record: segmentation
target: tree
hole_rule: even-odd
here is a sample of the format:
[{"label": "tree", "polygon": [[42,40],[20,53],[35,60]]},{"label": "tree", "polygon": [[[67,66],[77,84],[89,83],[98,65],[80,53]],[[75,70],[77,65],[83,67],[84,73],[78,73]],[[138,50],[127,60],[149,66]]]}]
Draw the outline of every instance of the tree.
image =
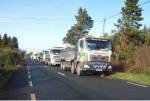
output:
[{"label": "tree", "polygon": [[0,47],[2,47],[2,38],[0,33]]},{"label": "tree", "polygon": [[82,8],[79,8],[78,13],[79,14],[75,16],[77,23],[72,26],[71,29],[69,29],[66,35],[67,36],[63,38],[63,42],[65,43],[69,43],[73,45],[75,45],[77,40],[83,36],[84,35],[88,34],[89,30],[93,27],[93,21],[91,17],[87,14],[87,10]]},{"label": "tree", "polygon": [[12,49],[12,40],[10,36],[8,38],[8,47],[11,47]]},{"label": "tree", "polygon": [[8,37],[6,33],[5,33],[3,37],[3,41],[2,45],[3,47],[7,47],[8,43]]},{"label": "tree", "polygon": [[117,31],[115,31],[115,35],[114,48],[117,59],[118,61],[118,59],[125,60],[130,60],[132,57],[134,50],[134,48],[142,43],[142,40],[140,28],[143,25],[139,22],[143,20],[142,15],[142,9],[138,4],[138,0],[127,0],[125,1],[125,5],[126,6],[122,7],[121,11],[122,17],[119,19],[117,24],[114,25],[117,27]]},{"label": "tree", "polygon": [[18,39],[15,37],[13,37],[12,40],[12,47],[14,48],[18,48]]},{"label": "tree", "polygon": [[87,34],[89,31],[93,26],[93,22],[92,18],[88,15],[87,10],[80,7],[78,11],[78,15],[75,16],[75,17],[77,21],[77,25],[75,25],[79,28],[77,29],[80,29],[80,32],[78,33]]},{"label": "tree", "polygon": [[135,45],[139,45],[141,40],[140,39],[140,30],[139,30],[142,25],[141,23],[140,25],[140,21],[141,21],[144,19],[140,16],[142,16],[142,9],[143,8],[139,7],[138,2],[138,0],[126,0],[125,3],[125,7],[122,7],[122,12],[121,10],[122,17],[118,20],[118,24],[116,25],[119,30],[119,31],[124,32],[121,34],[125,34],[130,42],[134,42]]},{"label": "tree", "polygon": [[145,27],[143,28],[142,32],[144,36],[144,45],[149,46],[150,46],[150,27],[143,26]]}]

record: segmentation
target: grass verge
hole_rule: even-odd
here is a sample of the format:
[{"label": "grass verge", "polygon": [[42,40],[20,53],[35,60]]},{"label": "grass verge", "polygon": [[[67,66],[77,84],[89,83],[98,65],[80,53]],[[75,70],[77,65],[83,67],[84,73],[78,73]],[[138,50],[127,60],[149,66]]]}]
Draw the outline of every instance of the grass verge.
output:
[{"label": "grass verge", "polygon": [[125,80],[137,83],[141,84],[148,85],[150,86],[150,73],[133,73],[123,72],[125,73],[120,72],[119,73],[115,73],[109,76],[108,78],[113,78],[118,79]]},{"label": "grass verge", "polygon": [[23,67],[23,65],[17,65],[13,66],[8,66],[4,68],[2,68],[4,69],[0,71],[4,71],[3,72],[0,78],[0,89],[1,91],[4,87],[5,89],[5,87],[11,78],[13,74],[16,70],[24,68]]},{"label": "grass verge", "polygon": [[10,79],[11,79],[13,72],[9,72],[9,73],[6,74],[8,75],[3,76],[0,81],[0,89],[3,89]]}]

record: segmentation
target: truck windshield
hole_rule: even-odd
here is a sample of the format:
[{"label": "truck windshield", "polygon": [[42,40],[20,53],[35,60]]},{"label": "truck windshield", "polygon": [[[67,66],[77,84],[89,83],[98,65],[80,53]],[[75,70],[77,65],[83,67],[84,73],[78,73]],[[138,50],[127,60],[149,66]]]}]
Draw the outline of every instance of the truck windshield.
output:
[{"label": "truck windshield", "polygon": [[44,51],[44,52],[46,55],[49,54],[49,51]]},{"label": "truck windshield", "polygon": [[59,54],[60,54],[60,51],[62,50],[53,50],[51,51],[54,55]]},{"label": "truck windshield", "polygon": [[107,41],[106,39],[106,41],[100,40],[86,40],[87,47],[91,50],[107,50],[111,51],[111,41]]}]

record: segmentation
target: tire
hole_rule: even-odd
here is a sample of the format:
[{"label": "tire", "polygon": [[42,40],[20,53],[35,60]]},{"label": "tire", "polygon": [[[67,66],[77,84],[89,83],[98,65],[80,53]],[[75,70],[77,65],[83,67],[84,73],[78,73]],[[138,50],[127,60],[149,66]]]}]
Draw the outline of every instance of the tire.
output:
[{"label": "tire", "polygon": [[83,76],[83,72],[80,68],[80,63],[78,63],[77,66],[76,73],[77,71],[77,76]]},{"label": "tire", "polygon": [[71,67],[71,73],[74,74],[76,73],[75,69],[74,65],[75,67],[74,62],[72,62]]},{"label": "tire", "polygon": [[107,76],[111,75],[111,71],[106,71],[105,70],[104,75]]},{"label": "tire", "polygon": [[53,67],[53,65],[54,64],[50,63],[50,66]]},{"label": "tire", "polygon": [[63,69],[63,62],[61,60],[60,67],[62,71]]},{"label": "tire", "polygon": [[63,71],[67,71],[67,68],[65,67],[65,63],[64,61],[62,66],[64,67],[62,67]]},{"label": "tire", "polygon": [[105,74],[103,73],[99,76],[102,78],[104,78]]}]

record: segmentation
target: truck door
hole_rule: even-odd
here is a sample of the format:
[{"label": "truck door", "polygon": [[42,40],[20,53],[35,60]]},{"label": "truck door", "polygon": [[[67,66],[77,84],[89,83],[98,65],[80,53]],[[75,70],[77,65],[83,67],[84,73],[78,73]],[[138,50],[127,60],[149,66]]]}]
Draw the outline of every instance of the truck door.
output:
[{"label": "truck door", "polygon": [[84,48],[84,40],[80,40],[79,43],[78,47],[79,45],[78,50],[78,58],[80,59],[77,59],[81,62],[85,61],[84,60],[84,50],[83,52]]}]

